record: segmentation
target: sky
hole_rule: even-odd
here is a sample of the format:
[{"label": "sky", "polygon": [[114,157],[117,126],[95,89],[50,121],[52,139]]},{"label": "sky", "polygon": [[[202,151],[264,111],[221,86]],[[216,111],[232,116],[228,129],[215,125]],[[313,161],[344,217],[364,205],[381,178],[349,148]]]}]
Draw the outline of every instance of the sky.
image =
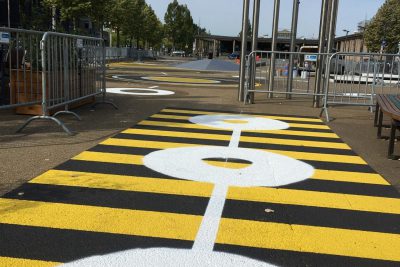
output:
[{"label": "sky", "polygon": [[[243,5],[243,0],[177,0],[181,4],[186,4],[191,12],[194,22],[205,28],[215,35],[237,36],[241,29],[241,24]],[[357,30],[357,24],[361,21],[372,18],[385,0],[340,0],[336,35],[341,36],[345,35],[344,29],[348,30],[352,33]],[[300,0],[300,8],[298,28],[298,37],[313,38],[318,38],[319,23],[322,0]],[[272,28],[273,4],[274,0],[261,0],[260,23],[259,35],[264,36],[266,35],[271,36]],[[291,28],[291,21],[293,0],[281,0],[279,30]],[[168,5],[173,0],[146,0],[152,7],[162,22]],[[252,15],[252,6],[253,0],[249,0],[251,2],[249,15]]]}]

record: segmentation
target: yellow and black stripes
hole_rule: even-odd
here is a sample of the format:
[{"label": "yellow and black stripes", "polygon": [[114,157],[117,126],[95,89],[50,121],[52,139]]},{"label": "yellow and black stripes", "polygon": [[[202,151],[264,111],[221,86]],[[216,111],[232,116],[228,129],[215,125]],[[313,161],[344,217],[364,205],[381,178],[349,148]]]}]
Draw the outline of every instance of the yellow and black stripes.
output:
[{"label": "yellow and black stripes", "polygon": [[[52,266],[86,257],[137,248],[162,247],[191,249],[213,190],[213,184],[178,179],[146,168],[143,163],[143,157],[152,152],[168,148],[202,146],[228,146],[233,131],[206,127],[191,123],[188,118],[196,115],[221,114],[217,111],[204,111],[185,109],[168,108],[90,149],[25,184],[0,198],[0,266]],[[242,131],[239,147],[263,150],[302,160],[316,168],[313,177],[303,182],[276,188],[264,187],[229,187],[214,250],[238,254],[283,266],[399,266],[400,257],[400,197],[398,192],[392,187],[320,120],[315,118],[257,114],[263,117],[282,120],[290,125],[289,129],[276,131]],[[210,165],[228,168],[244,168],[252,163],[244,160],[212,158],[202,159]]]}]

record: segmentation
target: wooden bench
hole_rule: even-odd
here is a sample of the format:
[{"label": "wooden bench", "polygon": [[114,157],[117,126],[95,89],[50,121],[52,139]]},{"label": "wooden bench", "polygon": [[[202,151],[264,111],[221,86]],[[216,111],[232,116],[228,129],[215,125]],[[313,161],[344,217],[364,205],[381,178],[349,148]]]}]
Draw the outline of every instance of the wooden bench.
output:
[{"label": "wooden bench", "polygon": [[377,100],[376,105],[375,119],[374,124],[378,127],[377,134],[377,138],[382,138],[383,117],[383,113],[391,118],[389,143],[388,154],[388,159],[393,159],[397,158],[393,155],[394,151],[394,147],[396,136],[396,129],[400,129],[400,95],[395,95],[377,94],[376,99]]}]

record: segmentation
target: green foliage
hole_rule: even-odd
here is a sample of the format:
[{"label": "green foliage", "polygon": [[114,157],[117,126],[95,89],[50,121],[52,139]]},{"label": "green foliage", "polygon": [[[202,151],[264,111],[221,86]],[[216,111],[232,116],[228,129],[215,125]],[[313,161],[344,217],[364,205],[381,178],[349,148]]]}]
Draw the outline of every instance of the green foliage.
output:
[{"label": "green foliage", "polygon": [[386,40],[387,46],[385,52],[390,53],[398,53],[398,44],[400,41],[400,0],[387,0],[380,8],[377,13],[374,17],[371,22],[367,27],[365,31],[365,42],[368,48],[372,52],[379,52],[381,47],[382,40]]},{"label": "green foliage", "polygon": [[30,29],[34,30],[45,31],[49,30],[51,27],[51,17],[52,19],[51,11],[48,7],[37,1],[27,0],[19,0],[20,10],[21,26],[26,29]]},{"label": "green foliage", "polygon": [[175,0],[168,5],[167,11],[164,18],[165,22],[165,32],[166,36],[172,44],[171,48],[175,49],[184,50],[190,50],[192,46],[196,29],[190,11],[186,5],[180,5],[177,0]]}]

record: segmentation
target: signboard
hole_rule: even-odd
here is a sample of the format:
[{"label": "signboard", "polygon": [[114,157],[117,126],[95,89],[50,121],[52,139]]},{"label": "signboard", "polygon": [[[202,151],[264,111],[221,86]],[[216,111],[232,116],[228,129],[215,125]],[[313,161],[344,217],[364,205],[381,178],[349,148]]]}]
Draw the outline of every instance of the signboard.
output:
[{"label": "signboard", "polygon": [[10,40],[10,33],[6,32],[0,32],[0,44],[9,44]]},{"label": "signboard", "polygon": [[304,61],[315,62],[317,61],[318,56],[316,55],[308,54],[310,55],[305,55],[305,57]]}]

